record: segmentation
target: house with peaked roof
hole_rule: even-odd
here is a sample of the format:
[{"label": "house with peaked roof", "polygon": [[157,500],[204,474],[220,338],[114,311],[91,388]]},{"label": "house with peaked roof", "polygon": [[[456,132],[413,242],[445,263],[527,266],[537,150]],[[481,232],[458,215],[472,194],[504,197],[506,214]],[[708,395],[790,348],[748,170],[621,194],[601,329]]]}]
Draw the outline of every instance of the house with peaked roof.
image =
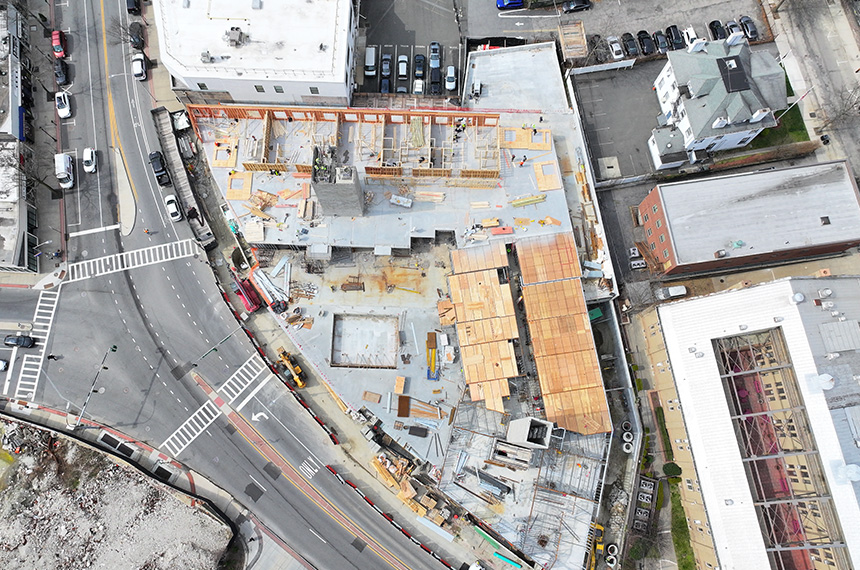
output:
[{"label": "house with peaked roof", "polygon": [[661,109],[657,127],[647,143],[656,169],[675,168],[688,162],[693,163],[703,159],[708,153],[744,147],[764,130],[779,125],[773,112],[787,107],[787,94],[784,72],[772,55],[764,51],[752,52],[744,39],[732,36],[726,40],[712,41],[698,40],[685,51],[672,51],[668,53],[668,61],[653,84]]}]

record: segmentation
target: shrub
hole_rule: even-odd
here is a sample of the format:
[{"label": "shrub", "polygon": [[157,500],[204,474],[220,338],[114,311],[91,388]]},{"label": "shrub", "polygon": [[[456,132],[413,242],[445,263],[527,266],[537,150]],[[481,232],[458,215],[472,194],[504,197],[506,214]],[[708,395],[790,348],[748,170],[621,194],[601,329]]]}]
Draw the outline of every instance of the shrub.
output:
[{"label": "shrub", "polygon": [[673,462],[669,462],[664,464],[662,468],[664,474],[668,477],[677,477],[682,474],[682,470],[680,466]]}]

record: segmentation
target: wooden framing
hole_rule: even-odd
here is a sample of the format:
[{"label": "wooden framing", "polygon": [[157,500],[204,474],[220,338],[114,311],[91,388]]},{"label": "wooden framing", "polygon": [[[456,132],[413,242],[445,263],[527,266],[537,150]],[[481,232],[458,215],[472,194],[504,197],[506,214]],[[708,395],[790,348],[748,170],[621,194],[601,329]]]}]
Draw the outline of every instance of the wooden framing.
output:
[{"label": "wooden framing", "polygon": [[515,316],[508,316],[506,317],[492,318],[465,322],[457,324],[457,330],[460,347],[475,344],[518,338],[517,322]]},{"label": "wooden framing", "polygon": [[467,384],[485,382],[489,380],[508,379],[519,375],[513,344],[508,340],[460,347],[465,377]]},{"label": "wooden framing", "polygon": [[451,251],[451,259],[454,273],[464,273],[502,267],[507,267],[509,264],[507,256],[506,245],[502,242],[494,241],[484,245]]},{"label": "wooden framing", "polygon": [[457,321],[460,322],[515,315],[511,289],[508,284],[501,284],[496,269],[460,274],[449,275],[449,282],[450,296],[455,308]]},{"label": "wooden framing", "polygon": [[587,435],[598,433],[605,433],[611,431],[612,427],[609,415],[606,409],[606,397],[602,386],[575,391],[543,395],[547,420],[554,422],[568,430]]},{"label": "wooden framing", "polygon": [[531,285],[527,285],[522,288],[523,296],[527,315],[530,322],[536,320],[578,314],[585,314],[587,310],[583,292],[579,280],[573,279],[564,279],[566,280],[553,281]]},{"label": "wooden framing", "polygon": [[517,250],[524,284],[530,284],[561,279],[573,278],[581,276],[581,270],[573,234],[568,232],[554,234],[525,239],[517,241]]},{"label": "wooden framing", "polygon": [[578,314],[553,318],[530,321],[529,326],[532,338],[533,352],[536,357],[586,351],[594,352],[592,332],[587,314]]}]

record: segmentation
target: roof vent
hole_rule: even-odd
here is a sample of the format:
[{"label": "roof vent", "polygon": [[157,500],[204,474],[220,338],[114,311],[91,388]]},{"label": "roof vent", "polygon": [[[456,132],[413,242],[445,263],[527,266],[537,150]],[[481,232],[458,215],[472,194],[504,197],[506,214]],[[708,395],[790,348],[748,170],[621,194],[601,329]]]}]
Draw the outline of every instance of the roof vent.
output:
[{"label": "roof vent", "polygon": [[201,61],[204,63],[213,63],[214,59],[210,54],[209,51],[205,51],[201,53]]},{"label": "roof vent", "polygon": [[758,122],[767,117],[771,112],[769,108],[763,108],[755,111],[752,116],[749,120],[750,123]]},{"label": "roof vent", "polygon": [[818,290],[818,297],[822,299],[830,297],[833,294],[832,289],[828,288],[825,288]]},{"label": "roof vent", "polygon": [[822,216],[820,217],[821,225],[830,225],[831,223],[829,216]]},{"label": "roof vent", "polygon": [[804,301],[806,299],[805,298],[804,294],[800,292],[795,292],[791,297],[791,302],[794,304],[798,304]]},{"label": "roof vent", "polygon": [[722,128],[728,125],[728,121],[727,118],[723,117],[718,117],[712,124],[712,128],[717,129]]},{"label": "roof vent", "polygon": [[239,47],[245,43],[248,37],[243,33],[239,27],[232,27],[225,33],[224,40],[232,47]]},{"label": "roof vent", "polygon": [[262,8],[262,0],[252,0],[252,9],[257,10],[263,9]]}]

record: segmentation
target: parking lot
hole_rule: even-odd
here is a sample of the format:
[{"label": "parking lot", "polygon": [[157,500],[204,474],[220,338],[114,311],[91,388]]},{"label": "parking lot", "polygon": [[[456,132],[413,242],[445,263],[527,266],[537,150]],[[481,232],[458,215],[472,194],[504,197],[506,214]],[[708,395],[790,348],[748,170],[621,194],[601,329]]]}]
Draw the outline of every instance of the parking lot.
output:
[{"label": "parking lot", "polygon": [[[365,0],[361,5],[361,16],[367,26],[366,47],[376,47],[376,56],[378,69],[383,55],[391,55],[392,63],[391,92],[395,93],[398,87],[405,87],[411,94],[414,86],[414,63],[416,54],[423,54],[427,60],[425,75],[425,94],[429,89],[429,69],[430,43],[435,41],[441,44],[442,57],[441,68],[443,80],[447,66],[453,65],[459,78],[462,74],[466,55],[460,40],[460,34],[454,12],[454,0],[429,0],[418,2],[411,0]],[[364,93],[380,93],[380,72],[374,77],[364,77],[365,52],[356,53],[356,78],[359,84],[358,91]],[[397,61],[402,54],[408,57],[409,80],[397,79]],[[457,93],[460,87],[458,79],[456,92],[443,91],[443,95],[449,96]]]}]

